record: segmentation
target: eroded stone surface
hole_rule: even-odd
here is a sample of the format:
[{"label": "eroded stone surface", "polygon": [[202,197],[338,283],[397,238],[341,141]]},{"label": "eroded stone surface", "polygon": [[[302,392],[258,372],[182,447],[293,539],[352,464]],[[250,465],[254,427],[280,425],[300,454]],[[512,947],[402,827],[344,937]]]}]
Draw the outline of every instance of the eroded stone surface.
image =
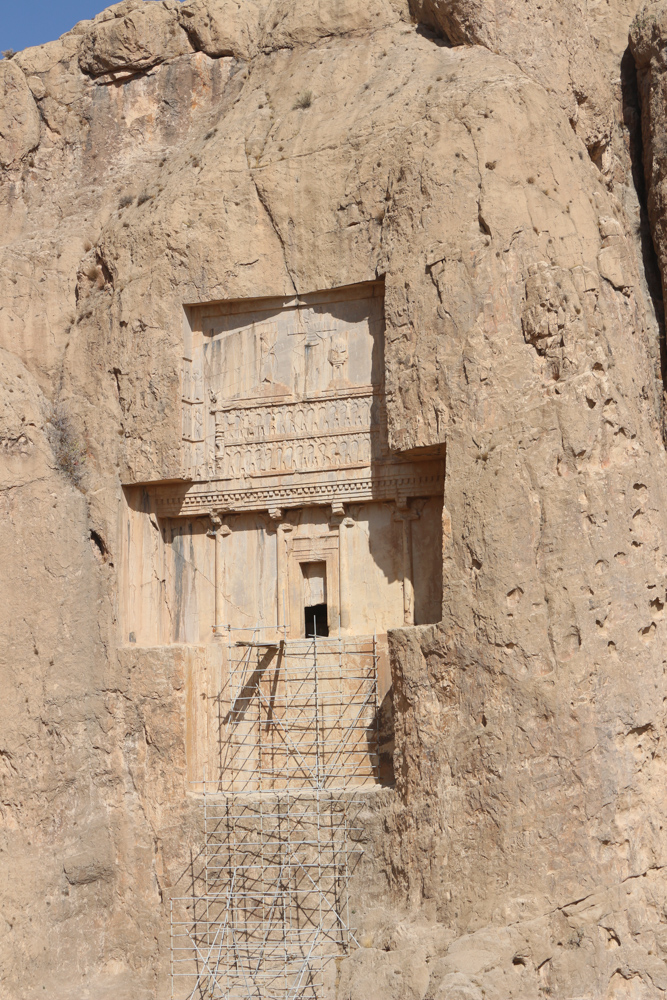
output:
[{"label": "eroded stone surface", "polygon": [[185,53],[190,48],[178,21],[178,4],[174,2],[151,3],[147,6],[134,0],[126,0],[110,9],[114,16],[98,18],[84,35],[79,54],[79,64],[84,72],[96,76],[103,74],[126,74],[148,69],[157,64]]},{"label": "eroded stone surface", "polygon": [[261,35],[262,16],[265,4],[240,0],[219,0],[215,3],[210,3],[205,0],[191,0],[179,7],[179,20],[189,37],[194,48],[204,52],[211,57],[232,56],[239,58],[248,58],[255,54]]},{"label": "eroded stone surface", "polygon": [[[454,45],[476,44],[505,55],[545,86],[547,90],[557,95],[574,128],[595,156],[600,157],[611,140],[613,114],[611,90],[602,70],[594,24],[587,19],[579,2],[556,2],[535,6],[521,2],[487,3],[481,0],[410,0],[410,7],[415,16],[441,33]],[[571,30],[574,23],[578,24],[579,30]]]},{"label": "eroded stone surface", "polygon": [[665,132],[665,104],[664,100],[665,80],[662,52],[667,31],[667,8],[664,3],[655,0],[642,6],[631,25],[630,44],[637,68],[637,75],[641,105],[643,152],[643,163],[646,182],[648,211],[654,245],[660,261],[661,273],[663,277],[663,297],[666,270],[664,192],[665,159],[664,154]]}]

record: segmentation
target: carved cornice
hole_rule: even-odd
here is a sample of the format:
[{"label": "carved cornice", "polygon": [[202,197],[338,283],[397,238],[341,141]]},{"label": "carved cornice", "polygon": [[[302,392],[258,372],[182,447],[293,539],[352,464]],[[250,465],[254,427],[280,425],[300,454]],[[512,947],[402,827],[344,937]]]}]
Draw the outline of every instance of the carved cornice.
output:
[{"label": "carved cornice", "polygon": [[439,461],[421,463],[387,463],[378,468],[368,466],[366,470],[357,470],[353,477],[341,469],[324,479],[320,476],[284,477],[298,481],[278,483],[259,480],[216,480],[184,486],[166,485],[147,487],[154,498],[156,512],[160,517],[203,516],[218,511],[238,512],[293,508],[309,505],[321,505],[371,501],[395,501],[403,506],[409,498],[442,495],[444,480],[444,464]]}]

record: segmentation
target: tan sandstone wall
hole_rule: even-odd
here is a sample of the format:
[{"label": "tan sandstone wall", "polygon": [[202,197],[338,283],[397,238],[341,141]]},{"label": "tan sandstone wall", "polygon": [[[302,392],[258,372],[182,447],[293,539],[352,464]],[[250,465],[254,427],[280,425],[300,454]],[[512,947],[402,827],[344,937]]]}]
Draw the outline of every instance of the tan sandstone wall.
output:
[{"label": "tan sandstone wall", "polygon": [[[202,841],[197,799],[187,782],[185,709],[202,682],[200,634],[169,647],[134,648],[123,634],[122,485],[180,477],[180,381],[184,303],[285,295],[385,278],[386,376],[390,441],[399,450],[446,444],[442,624],[392,632],[397,786],[368,799],[364,862],[354,887],[363,947],[340,967],[339,1000],[477,1000],[481,997],[660,997],[667,988],[664,801],[666,522],[660,322],[637,158],[639,103],[626,38],[638,4],[358,0],[124,1],[54,42],[0,62],[0,289],[2,505],[1,799],[2,911],[0,994],[3,998],[168,997],[168,897],[191,889]],[[661,149],[660,100],[644,116],[643,139]],[[645,67],[640,25],[632,33],[643,95]],[[660,198],[648,205],[661,263]]]}]

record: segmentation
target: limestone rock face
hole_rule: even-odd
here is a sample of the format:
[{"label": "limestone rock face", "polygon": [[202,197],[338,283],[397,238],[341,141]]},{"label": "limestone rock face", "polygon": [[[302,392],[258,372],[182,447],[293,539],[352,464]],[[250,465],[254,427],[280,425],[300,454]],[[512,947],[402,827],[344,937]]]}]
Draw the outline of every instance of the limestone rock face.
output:
[{"label": "limestone rock face", "polygon": [[365,5],[358,4],[355,0],[326,0],[303,11],[289,0],[272,0],[265,10],[263,45],[267,50],[303,44],[314,44],[329,37],[374,31],[396,22],[401,14],[401,4],[393,4],[388,0],[371,0]]},{"label": "limestone rock face", "polygon": [[16,162],[37,146],[40,134],[39,115],[26,78],[18,66],[9,60],[2,60],[0,67],[0,166],[7,167]]},{"label": "limestone rock face", "polygon": [[[184,317],[192,305],[251,298],[288,298],[365,282],[384,282],[385,343],[381,366],[391,449],[416,458],[446,452],[442,546],[442,615],[438,625],[397,628],[390,634],[396,786],[368,799],[363,814],[364,861],[353,893],[360,948],[339,965],[339,1000],[661,997],[667,987],[665,777],[667,523],[660,301],[651,282],[651,235],[666,274],[664,3],[651,4],[631,28],[637,79],[626,46],[635,0],[605,4],[328,0],[310,5],[277,0],[126,0],[53,42],[0,62],[0,565],[0,782],[1,1000],[94,997],[162,1000],[169,995],[169,901],[193,885],[202,844],[199,805],[187,781],[188,713],[201,694],[191,677],[214,671],[205,648],[192,643],[142,648],[122,631],[123,486],[157,482],[182,483]],[[648,200],[644,206],[637,151],[643,144]],[[158,566],[140,586],[164,586]]]},{"label": "limestone rock face", "polygon": [[521,2],[488,3],[483,0],[409,0],[414,15],[440,32],[454,45],[479,44],[494,52],[503,54],[557,95],[575,130],[594,154],[598,156],[611,140],[613,113],[611,90],[597,53],[598,45],[593,25],[588,21],[578,0],[557,1],[537,6]]}]

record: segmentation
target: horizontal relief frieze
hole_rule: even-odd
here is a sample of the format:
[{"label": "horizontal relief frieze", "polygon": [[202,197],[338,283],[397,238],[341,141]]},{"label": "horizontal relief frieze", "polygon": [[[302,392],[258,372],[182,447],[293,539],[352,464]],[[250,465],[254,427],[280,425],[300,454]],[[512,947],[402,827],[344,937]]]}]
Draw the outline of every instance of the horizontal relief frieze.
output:
[{"label": "horizontal relief frieze", "polygon": [[381,428],[385,425],[382,401],[378,394],[358,392],[324,400],[308,400],[288,403],[237,407],[228,406],[210,410],[215,416],[215,471],[224,478],[235,478],[272,473],[299,473],[368,464],[385,451]]}]

